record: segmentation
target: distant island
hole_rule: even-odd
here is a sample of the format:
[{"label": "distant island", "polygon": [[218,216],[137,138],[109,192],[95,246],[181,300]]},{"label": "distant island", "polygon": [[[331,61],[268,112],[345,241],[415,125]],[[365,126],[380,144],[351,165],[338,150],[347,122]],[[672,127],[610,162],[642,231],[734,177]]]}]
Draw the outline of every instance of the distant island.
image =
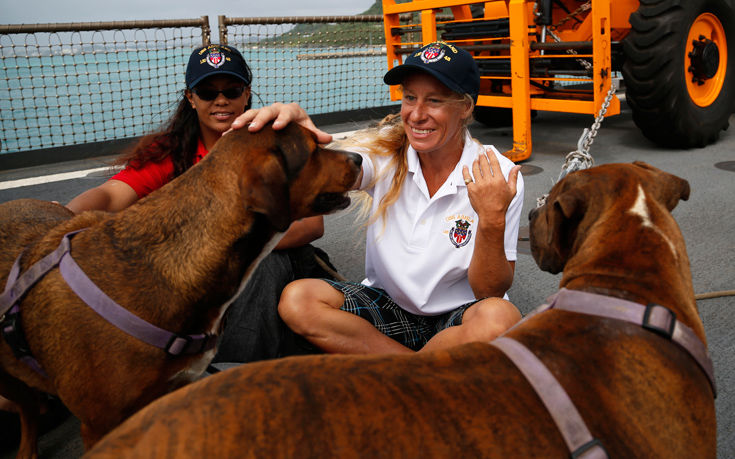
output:
[{"label": "distant island", "polygon": [[[385,46],[385,40],[383,22],[324,23],[297,24],[289,31],[277,36],[259,40],[258,43],[280,46],[300,46],[307,42],[309,47],[360,46]],[[356,16],[383,16],[382,0],[376,0],[374,4]],[[450,8],[445,8],[437,14],[452,18]],[[324,36],[324,41],[320,41],[320,36]],[[417,16],[414,22],[419,22]],[[471,8],[476,8],[475,4]]]},{"label": "distant island", "polygon": [[[343,46],[359,46],[363,45],[382,46],[386,43],[382,23],[354,22],[356,23],[324,23],[298,24],[292,29],[276,37],[272,37],[260,40],[258,44],[267,44],[285,46],[297,46],[302,45],[306,38],[310,47],[320,47],[318,36],[325,36],[324,47]],[[382,15],[382,0],[376,0],[374,4],[358,15]]]}]

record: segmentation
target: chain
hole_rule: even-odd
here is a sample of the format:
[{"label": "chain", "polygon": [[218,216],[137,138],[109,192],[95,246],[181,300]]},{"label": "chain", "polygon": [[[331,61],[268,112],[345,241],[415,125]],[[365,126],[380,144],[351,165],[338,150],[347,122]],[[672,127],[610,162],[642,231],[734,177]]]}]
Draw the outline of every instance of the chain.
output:
[{"label": "chain", "polygon": [[578,15],[591,9],[591,1],[589,1],[583,4],[574,11],[564,18],[563,18],[556,24],[549,27],[552,29],[557,29],[564,24]]},{"label": "chain", "polygon": [[[576,59],[578,63],[584,67],[586,71],[591,71],[593,67],[593,64],[586,60],[582,59]],[[562,42],[561,38],[551,29],[548,29],[547,32],[556,42]],[[572,55],[578,55],[577,51],[573,49],[567,49],[566,52]]]},{"label": "chain", "polygon": [[[574,11],[554,25],[549,26],[546,31],[556,42],[561,42],[561,39],[555,32],[558,28],[573,18],[584,12],[591,10],[591,1],[586,2],[588,3],[583,4]],[[593,64],[583,59],[577,59],[577,62],[584,67],[588,71],[592,71]],[[566,53],[574,55],[579,54],[574,50],[569,49]]]},{"label": "chain", "polygon": [[[590,129],[585,128],[577,143],[577,150],[571,152],[567,154],[559,176],[557,182],[563,179],[569,173],[575,171],[589,168],[594,165],[594,159],[588,151],[593,142],[598,132],[605,115],[608,109],[613,96],[617,89],[615,82],[611,80],[611,86]],[[537,208],[545,205],[548,194],[545,194],[537,199]]]},{"label": "chain", "polygon": [[599,130],[601,124],[608,109],[613,96],[617,88],[615,82],[611,80],[611,86],[602,104],[599,113],[586,136],[584,131],[580,141],[584,138],[584,141],[581,149],[585,154],[589,155],[589,148],[593,142]]}]

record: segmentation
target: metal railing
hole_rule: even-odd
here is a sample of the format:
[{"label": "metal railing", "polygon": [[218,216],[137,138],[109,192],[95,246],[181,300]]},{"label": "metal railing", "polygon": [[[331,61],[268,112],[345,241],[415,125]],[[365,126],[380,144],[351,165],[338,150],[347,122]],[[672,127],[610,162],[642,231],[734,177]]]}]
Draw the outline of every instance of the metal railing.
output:
[{"label": "metal railing", "polygon": [[389,94],[382,81],[386,66],[382,16],[295,17],[240,18],[219,16],[219,40],[210,40],[208,16],[197,19],[181,20],[16,25],[0,25],[0,154],[134,137],[151,132],[168,119],[184,88],[184,71],[191,49],[211,41],[230,44],[241,50],[253,71],[253,103],[256,107],[279,101],[297,101],[312,115],[391,105]]},{"label": "metal railing", "polygon": [[29,150],[131,137],[144,134],[168,117],[171,103],[179,97],[186,61],[192,49],[210,41],[209,19],[205,16],[200,19],[111,22],[15,25],[0,26],[0,153]]},{"label": "metal railing", "polygon": [[283,17],[242,18],[219,16],[220,42],[229,44],[241,50],[249,63],[254,73],[253,91],[260,99],[254,101],[264,105],[279,101],[298,101],[309,113],[316,114],[353,110],[390,104],[389,95],[381,80],[386,66],[382,16]]}]

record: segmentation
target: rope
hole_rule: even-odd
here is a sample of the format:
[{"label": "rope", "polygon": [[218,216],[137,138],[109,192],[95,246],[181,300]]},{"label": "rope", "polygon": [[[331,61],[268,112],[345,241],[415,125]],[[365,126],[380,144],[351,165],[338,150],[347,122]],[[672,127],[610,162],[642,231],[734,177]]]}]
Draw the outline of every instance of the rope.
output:
[{"label": "rope", "polygon": [[347,279],[339,273],[333,269],[323,260],[316,254],[314,256],[316,262],[321,268],[332,276],[336,280],[340,282],[348,282],[348,279]]},{"label": "rope", "polygon": [[735,296],[735,290],[726,290],[724,291],[718,291],[708,292],[700,294],[695,294],[695,299],[698,300],[710,299],[728,296]]}]

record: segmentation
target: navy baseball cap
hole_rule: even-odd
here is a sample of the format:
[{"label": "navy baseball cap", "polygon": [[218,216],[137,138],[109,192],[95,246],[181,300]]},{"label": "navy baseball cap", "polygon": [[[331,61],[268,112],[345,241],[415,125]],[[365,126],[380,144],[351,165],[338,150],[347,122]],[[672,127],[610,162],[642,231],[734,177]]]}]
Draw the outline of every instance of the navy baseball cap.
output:
[{"label": "navy baseball cap", "polygon": [[242,80],[246,85],[250,85],[252,80],[252,74],[248,65],[240,52],[233,47],[225,45],[213,44],[193,50],[187,66],[185,78],[187,89],[191,89],[204,79],[210,76],[221,74],[225,74],[234,76]]},{"label": "navy baseball cap", "polygon": [[391,69],[384,75],[384,83],[391,85],[401,84],[407,75],[418,70],[430,74],[451,90],[460,94],[469,94],[476,103],[479,91],[480,79],[478,66],[470,53],[451,44],[442,41],[438,41],[427,45],[416,52],[409,55],[402,64]]}]

